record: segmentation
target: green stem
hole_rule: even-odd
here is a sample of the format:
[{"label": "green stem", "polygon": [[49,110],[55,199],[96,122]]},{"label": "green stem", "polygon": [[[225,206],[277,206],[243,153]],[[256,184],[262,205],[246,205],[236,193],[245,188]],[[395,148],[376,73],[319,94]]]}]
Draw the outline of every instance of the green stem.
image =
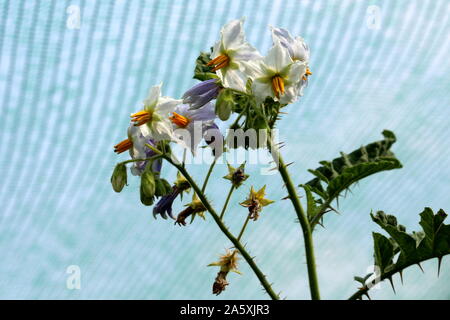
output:
[{"label": "green stem", "polygon": [[225,202],[220,215],[220,219],[222,220],[224,215],[230,199],[233,192],[235,188],[234,189],[234,185],[231,185],[231,187],[228,194]]},{"label": "green stem", "polygon": [[205,192],[207,184],[214,167],[216,163],[217,159],[214,159],[214,160],[211,164],[208,171],[203,184],[202,189],[202,190],[200,191]]},{"label": "green stem", "polygon": [[160,154],[153,156],[149,158],[137,159],[132,159],[121,162],[119,163],[121,164],[125,164],[135,162],[148,161],[155,160],[159,158],[162,158],[162,155]]},{"label": "green stem", "polygon": [[186,156],[187,154],[187,149],[184,149],[183,151],[182,166],[185,167]]},{"label": "green stem", "polygon": [[250,214],[248,214],[243,226],[238,236],[237,240],[240,241],[243,234],[245,230],[250,219]]},{"label": "green stem", "polygon": [[302,230],[305,248],[309,282],[311,297],[315,301],[320,299],[318,280],[315,262],[313,243],[312,235],[312,231],[306,215],[302,207],[298,197],[297,192],[292,182],[286,166],[277,147],[271,145],[271,139],[269,134],[268,146],[274,160],[278,165],[278,169],[285,184],[291,201],[298,217]]},{"label": "green stem", "polygon": [[210,204],[205,195],[192,178],[189,174],[184,167],[174,162],[169,156],[165,155],[162,157],[165,159],[179,170],[190,184],[194,190],[205,207],[210,213],[218,226],[228,239],[232,242],[234,246],[242,255],[258,278],[264,288],[271,298],[275,300],[279,299],[278,295],[274,292],[271,286],[267,280],[265,276],[256,264],[252,258],[241,243],[234,237],[221,220],[216,212]]}]

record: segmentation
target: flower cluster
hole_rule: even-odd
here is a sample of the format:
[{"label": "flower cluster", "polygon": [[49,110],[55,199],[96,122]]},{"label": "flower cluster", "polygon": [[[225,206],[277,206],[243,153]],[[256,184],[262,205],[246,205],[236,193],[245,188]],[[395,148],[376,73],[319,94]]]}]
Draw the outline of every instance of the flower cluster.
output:
[{"label": "flower cluster", "polygon": [[[153,209],[153,216],[170,217],[180,226],[185,226],[187,217],[191,217],[191,222],[198,215],[203,218],[208,206],[203,203],[206,197],[201,194],[193,193],[192,200],[177,216],[173,215],[173,205],[175,200],[192,189],[199,191],[188,176],[184,161],[178,172],[176,181],[171,185],[162,177],[161,170],[164,159],[173,164],[171,150],[172,146],[178,146],[195,156],[202,141],[211,148],[215,161],[229,148],[246,147],[259,148],[267,142],[268,133],[273,128],[281,113],[280,109],[295,101],[301,96],[311,73],[309,69],[309,48],[301,37],[293,37],[286,29],[270,27],[273,44],[268,53],[264,56],[246,40],[243,28],[244,19],[230,21],[221,29],[220,37],[213,47],[211,53],[201,53],[197,59],[194,77],[200,81],[182,95],[180,100],[162,95],[162,84],[151,87],[140,108],[132,113],[127,132],[127,138],[114,146],[114,150],[118,155],[128,150],[131,159],[118,163],[111,178],[113,189],[119,193],[127,184],[127,164],[129,164],[131,173],[141,178],[140,197],[143,204],[149,206],[157,201]],[[220,294],[228,284],[226,277],[231,270],[237,272],[237,261],[240,248],[229,251],[217,262],[210,265],[221,267],[213,286],[213,293]],[[239,204],[249,209],[245,222],[237,239],[242,237],[249,220],[257,220],[262,209],[274,201],[265,199],[265,186],[256,192],[251,186],[249,198]],[[237,115],[230,128],[244,132],[248,129],[262,129],[267,135],[257,135],[256,144],[243,139],[241,142],[223,143],[225,138],[220,131],[220,121],[225,122],[234,115]],[[228,164],[228,174],[223,177],[231,182],[230,190],[221,213],[216,219],[222,220],[231,194],[249,178],[244,163],[236,168]],[[212,166],[205,180],[204,188],[212,170]]]}]

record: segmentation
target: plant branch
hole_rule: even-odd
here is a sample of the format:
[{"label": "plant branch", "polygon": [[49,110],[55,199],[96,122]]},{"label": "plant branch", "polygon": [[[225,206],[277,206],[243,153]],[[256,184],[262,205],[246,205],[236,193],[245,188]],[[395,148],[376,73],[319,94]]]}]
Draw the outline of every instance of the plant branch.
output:
[{"label": "plant branch", "polygon": [[232,242],[235,247],[241,254],[247,262],[258,278],[264,288],[271,298],[275,300],[279,299],[278,295],[274,292],[266,277],[259,268],[244,247],[231,233],[221,220],[219,216],[213,208],[207,199],[204,193],[198,186],[189,174],[184,167],[174,162],[168,155],[164,154],[162,157],[178,169],[188,181],[205,207],[210,213],[218,226],[228,239]]},{"label": "plant branch", "polygon": [[243,234],[245,230],[250,219],[250,214],[248,214],[243,226],[238,236],[237,240],[240,241]]},{"label": "plant branch", "polygon": [[229,201],[234,190],[235,190],[234,185],[231,185],[231,187],[228,194],[225,202],[220,215],[220,219],[222,220],[227,208]]},{"label": "plant branch", "polygon": [[203,193],[206,189],[206,187],[211,174],[216,163],[217,159],[216,157],[213,162],[211,164],[208,171],[201,189]]},{"label": "plant branch", "polygon": [[154,156],[153,156],[149,158],[137,159],[132,159],[121,162],[118,164],[125,164],[134,162],[149,161],[158,159],[163,157],[161,156],[163,155],[159,154]]},{"label": "plant branch", "polygon": [[285,184],[299,221],[301,226],[303,235],[305,248],[309,282],[311,297],[315,301],[320,299],[318,280],[315,262],[313,243],[312,234],[312,230],[306,215],[302,207],[298,197],[297,192],[292,182],[286,166],[277,147],[272,145],[271,140],[271,135],[269,134],[268,144],[269,150],[271,153],[275,163],[278,164],[278,169]]}]

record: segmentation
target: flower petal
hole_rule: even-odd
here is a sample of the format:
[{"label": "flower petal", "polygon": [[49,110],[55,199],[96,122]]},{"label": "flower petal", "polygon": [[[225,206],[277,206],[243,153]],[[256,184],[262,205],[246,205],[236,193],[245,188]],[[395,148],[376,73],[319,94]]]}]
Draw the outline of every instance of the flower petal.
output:
[{"label": "flower petal", "polygon": [[279,99],[277,99],[281,104],[288,104],[292,103],[296,101],[299,94],[299,87],[296,85],[290,85],[292,86],[285,87],[285,93],[282,95],[281,95]]},{"label": "flower petal", "polygon": [[246,84],[247,80],[246,76],[243,72],[238,69],[227,68],[227,70],[218,70],[217,74],[221,77],[223,85],[225,88],[229,88],[244,92],[246,91]]},{"label": "flower petal", "polygon": [[253,93],[256,97],[258,102],[262,102],[263,101],[269,96],[274,96],[273,93],[272,88],[270,83],[260,81],[260,80],[257,79],[253,81],[252,87]]},{"label": "flower petal", "polygon": [[173,131],[171,123],[169,119],[168,118],[164,118],[157,121],[153,121],[149,122],[152,135],[155,141],[168,140],[172,140],[173,136]]},{"label": "flower petal", "polygon": [[214,120],[216,117],[214,105],[211,103],[207,103],[202,107],[198,109],[192,110],[190,110],[190,119],[194,121],[202,121],[204,122]]},{"label": "flower petal", "polygon": [[161,83],[158,85],[154,86],[149,89],[147,97],[143,102],[145,107],[152,107],[156,105],[161,94],[161,89],[162,83]]},{"label": "flower petal", "polygon": [[297,83],[301,81],[303,76],[304,76],[306,71],[306,64],[299,61],[297,61],[290,66],[286,79],[287,85],[292,85]]},{"label": "flower petal", "polygon": [[161,115],[165,115],[173,111],[177,105],[181,104],[182,100],[175,99],[168,97],[160,97],[154,111]]},{"label": "flower petal", "polygon": [[256,48],[255,48],[247,42],[243,42],[239,47],[235,49],[232,56],[233,62],[237,63],[239,61],[249,61],[257,59],[262,59],[262,56]]},{"label": "flower petal", "polygon": [[233,20],[228,23],[222,28],[221,33],[221,40],[224,50],[232,50],[238,47],[244,42],[245,38],[244,34],[243,27],[244,18],[237,20]]},{"label": "flower petal", "polygon": [[293,61],[290,56],[288,50],[281,45],[278,41],[269,51],[267,55],[264,60],[265,64],[270,67],[274,69],[276,72],[280,72],[288,65],[293,62]]}]

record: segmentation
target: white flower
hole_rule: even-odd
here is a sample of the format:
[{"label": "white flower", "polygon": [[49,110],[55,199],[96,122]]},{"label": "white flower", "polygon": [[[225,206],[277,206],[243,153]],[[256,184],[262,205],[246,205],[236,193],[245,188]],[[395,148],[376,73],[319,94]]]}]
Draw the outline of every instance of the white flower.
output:
[{"label": "white flower", "polygon": [[150,88],[147,98],[143,101],[144,109],[131,115],[132,120],[136,126],[140,126],[146,124],[150,131],[151,136],[155,141],[166,140],[171,140],[173,131],[171,123],[168,117],[170,112],[174,110],[177,105],[181,103],[181,100],[177,100],[169,97],[161,96],[161,84]]},{"label": "white flower", "polygon": [[248,77],[246,74],[246,62],[252,61],[257,59],[261,59],[259,52],[246,41],[243,29],[244,18],[239,20],[232,20],[221,29],[221,38],[215,45],[211,56],[212,60],[207,65],[214,66],[213,71],[215,71],[220,79],[224,87],[235,89],[241,91],[245,91],[245,87]]},{"label": "white flower", "polygon": [[[150,129],[146,126],[135,126],[132,122],[127,131],[128,135],[128,139],[125,140],[114,146],[115,152],[119,154],[127,150],[129,150],[130,155],[132,159],[147,159],[157,154],[153,150],[147,147],[146,144],[156,147],[155,140],[151,137]],[[147,165],[147,161],[137,161],[132,163],[131,171],[133,175],[141,175]],[[157,160],[153,163],[152,171],[156,172],[160,172],[161,168],[161,161]]]},{"label": "white flower", "polygon": [[299,95],[303,95],[303,90],[307,84],[308,76],[312,74],[308,66],[310,57],[310,51],[308,46],[302,37],[296,36],[298,37],[293,38],[287,29],[271,27],[273,43],[279,43],[288,50],[290,56],[293,61],[299,61],[303,62],[306,66],[306,70],[305,74],[302,79],[299,83]]},{"label": "white flower", "polygon": [[254,65],[253,76],[254,80],[252,86],[253,92],[259,101],[263,101],[267,96],[271,97],[282,104],[288,104],[294,102],[297,98],[299,91],[299,84],[306,71],[306,67],[305,63],[298,61],[294,62],[291,58],[287,49],[277,42],[270,50],[266,57]]},{"label": "white flower", "polygon": [[189,104],[181,104],[176,107],[170,119],[172,122],[174,130],[174,140],[185,148],[189,148],[195,156],[197,146],[205,136],[208,130],[213,128],[214,120],[216,117],[214,110],[214,106],[212,103],[208,103],[198,109],[190,109]]},{"label": "white flower", "polygon": [[297,60],[307,63],[309,62],[310,52],[309,48],[303,38],[298,36],[294,38],[289,33],[286,29],[280,28],[271,27],[273,43],[275,44],[278,42],[287,49],[292,60],[296,61]]}]

